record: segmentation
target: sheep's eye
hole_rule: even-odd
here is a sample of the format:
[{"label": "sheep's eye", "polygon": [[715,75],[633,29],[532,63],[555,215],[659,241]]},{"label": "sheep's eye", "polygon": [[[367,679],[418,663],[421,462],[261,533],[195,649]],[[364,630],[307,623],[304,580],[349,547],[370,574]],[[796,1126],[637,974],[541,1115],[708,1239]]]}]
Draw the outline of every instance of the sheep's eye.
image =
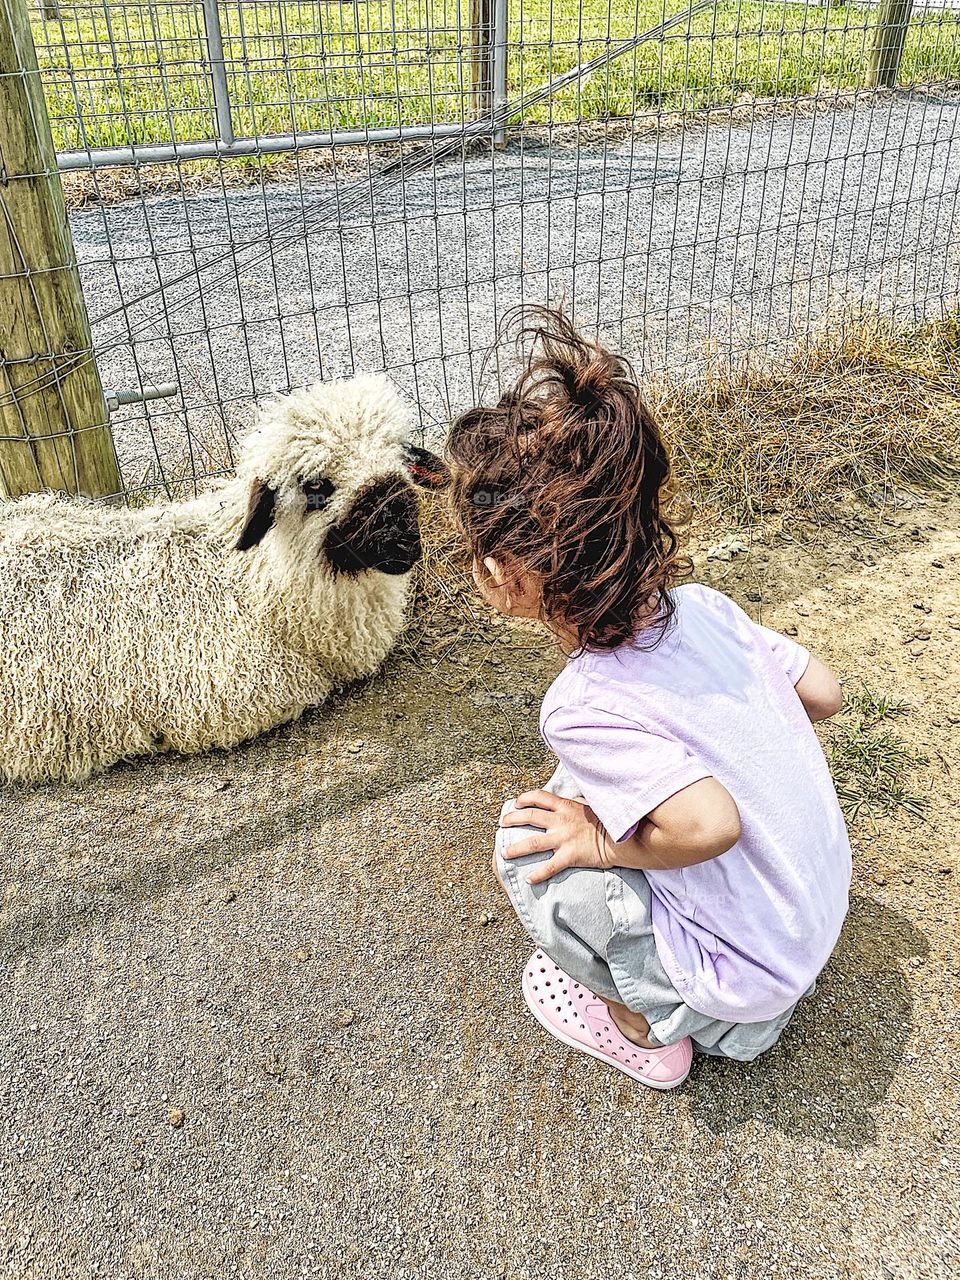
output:
[{"label": "sheep's eye", "polygon": [[301,481],[301,487],[306,499],[307,512],[318,511],[324,508],[335,491],[335,485],[329,480],[324,478],[317,481]]}]

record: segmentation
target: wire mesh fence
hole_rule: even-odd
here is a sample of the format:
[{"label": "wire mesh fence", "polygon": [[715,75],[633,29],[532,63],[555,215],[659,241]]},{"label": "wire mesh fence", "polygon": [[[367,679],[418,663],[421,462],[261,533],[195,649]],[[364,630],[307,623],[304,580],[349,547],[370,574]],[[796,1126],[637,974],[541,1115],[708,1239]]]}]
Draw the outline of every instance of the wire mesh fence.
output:
[{"label": "wire mesh fence", "polygon": [[230,469],[233,443],[259,395],[355,371],[385,368],[410,397],[428,434],[497,381],[497,363],[486,358],[503,315],[518,302],[563,302],[582,324],[624,348],[643,369],[692,374],[708,359],[778,351],[834,314],[875,310],[911,325],[955,307],[960,289],[960,239],[955,218],[960,181],[960,7],[887,0],[880,4],[699,3],[641,0],[615,10],[608,0],[338,0],[312,4],[106,0],[78,5],[51,0],[31,10],[31,23],[102,381],[113,397],[112,425],[125,494],[180,493],[205,473]]}]

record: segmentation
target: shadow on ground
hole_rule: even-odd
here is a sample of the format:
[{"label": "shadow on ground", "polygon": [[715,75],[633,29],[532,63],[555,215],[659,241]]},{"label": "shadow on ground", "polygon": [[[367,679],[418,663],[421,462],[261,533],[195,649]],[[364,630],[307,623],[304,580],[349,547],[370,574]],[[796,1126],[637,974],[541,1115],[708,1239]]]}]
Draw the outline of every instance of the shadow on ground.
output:
[{"label": "shadow on ground", "polygon": [[[747,1066],[701,1056],[688,1086],[693,1116],[717,1134],[728,1133],[752,1119],[793,1137],[811,1139],[851,1149],[861,1148],[877,1140],[878,1115],[913,1030],[913,999],[902,968],[911,957],[925,956],[929,948],[925,936],[906,918],[868,898],[854,897],[841,940],[813,995],[803,1003],[776,1048]],[[732,1075],[739,1076],[739,1088],[730,1089]]]}]

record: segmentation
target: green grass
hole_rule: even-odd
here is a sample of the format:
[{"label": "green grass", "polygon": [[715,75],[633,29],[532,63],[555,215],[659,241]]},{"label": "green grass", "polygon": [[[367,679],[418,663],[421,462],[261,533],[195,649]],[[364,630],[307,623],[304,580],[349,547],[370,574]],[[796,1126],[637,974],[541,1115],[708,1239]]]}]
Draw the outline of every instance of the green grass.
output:
[{"label": "green grass", "polygon": [[847,694],[841,716],[828,726],[828,752],[838,796],[848,821],[868,820],[904,814],[915,820],[924,818],[927,801],[911,789],[911,777],[927,758],[908,745],[890,723],[907,714],[907,704],[864,689]]},{"label": "green grass", "polygon": [[[237,135],[456,121],[471,113],[467,0],[408,0],[311,4],[282,1],[271,5],[227,3],[220,6]],[[661,43],[646,44],[529,112],[526,121],[566,123],[628,117],[644,111],[686,112],[762,99],[789,98],[861,87],[876,11],[840,4],[824,7],[795,4],[721,3]],[[200,4],[129,5],[107,2],[100,9],[63,6],[61,22],[35,19],[34,30],[58,149],[212,138],[214,119]],[[602,51],[608,36],[617,41],[658,24],[663,12],[659,0],[611,8],[606,0],[524,0],[511,3],[509,94],[513,98]],[[916,19],[910,28],[900,81],[905,85],[960,81],[960,43],[957,13]]]},{"label": "green grass", "polygon": [[885,695],[875,693],[865,687],[859,690],[845,693],[843,714],[858,716],[861,722],[875,725],[882,721],[894,719],[907,715],[910,707],[905,700],[891,698]]}]

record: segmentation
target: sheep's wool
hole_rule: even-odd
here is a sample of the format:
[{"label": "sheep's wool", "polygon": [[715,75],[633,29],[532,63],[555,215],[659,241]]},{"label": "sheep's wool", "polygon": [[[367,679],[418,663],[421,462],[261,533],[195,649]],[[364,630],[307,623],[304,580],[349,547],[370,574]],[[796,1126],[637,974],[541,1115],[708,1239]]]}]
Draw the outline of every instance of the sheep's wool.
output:
[{"label": "sheep's wool", "polygon": [[[135,509],[112,508],[47,493],[0,504],[0,778],[7,780],[78,780],[123,758],[166,749],[187,752],[234,745],[323,701],[333,686],[376,670],[402,629],[411,574],[334,574],[322,554],[323,538],[362,487],[401,470],[407,414],[386,379],[370,377],[314,387],[271,405],[242,449],[236,477],[189,502]],[[273,524],[260,544],[247,551],[235,550],[255,477],[277,490]],[[322,476],[336,485],[327,509],[307,512],[301,479]]]}]

